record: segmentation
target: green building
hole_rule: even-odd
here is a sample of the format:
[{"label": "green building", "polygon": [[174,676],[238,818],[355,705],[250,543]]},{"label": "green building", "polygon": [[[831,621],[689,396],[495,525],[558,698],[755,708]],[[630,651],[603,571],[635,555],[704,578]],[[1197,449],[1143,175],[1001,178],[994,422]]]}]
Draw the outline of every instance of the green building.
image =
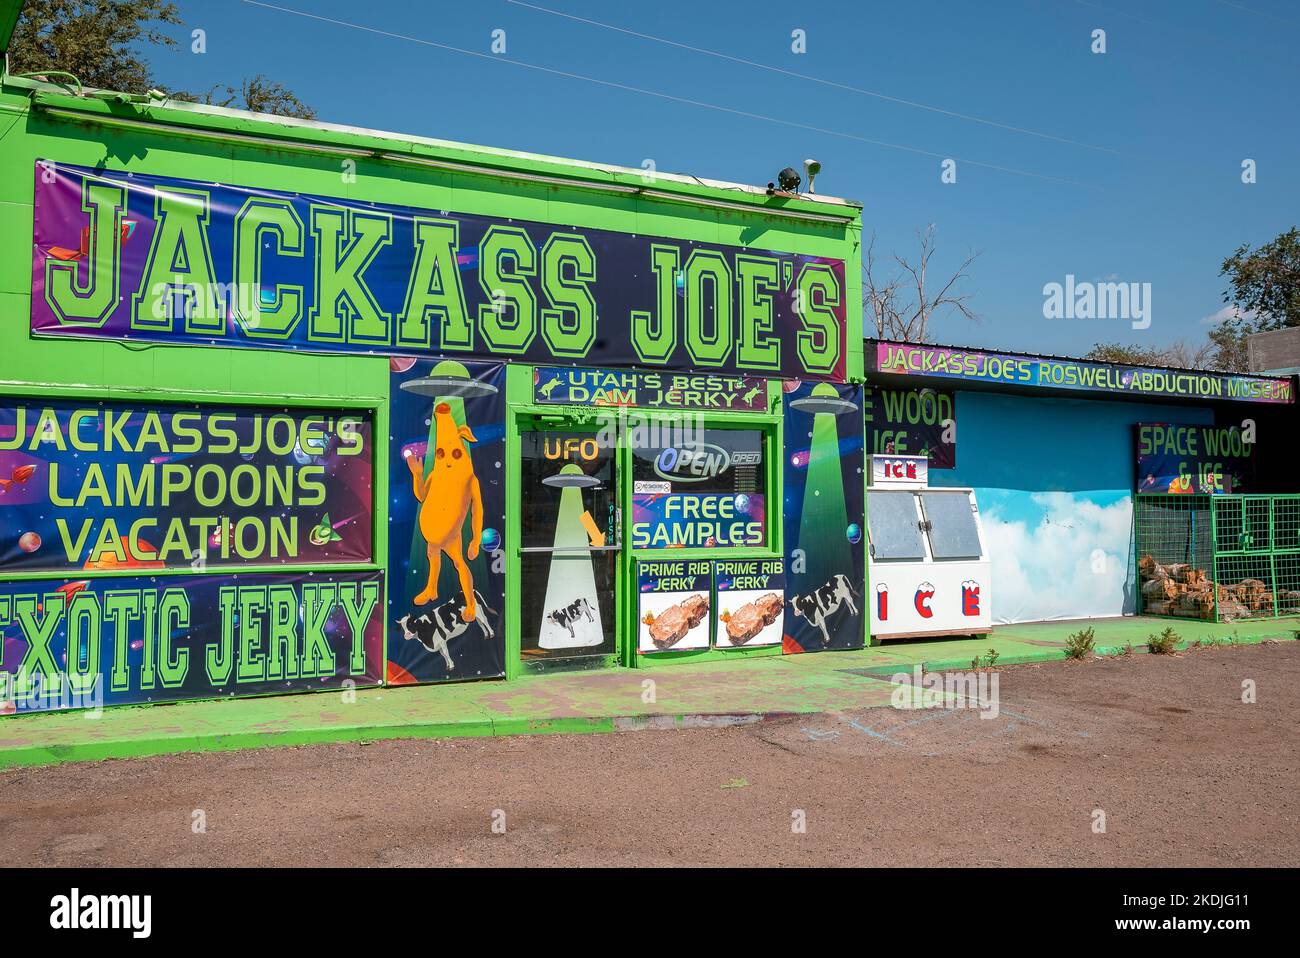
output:
[{"label": "green building", "polygon": [[512,676],[528,669],[648,665],[691,659],[861,647],[865,639],[860,205],[849,201],[128,95],[6,75],[0,95],[0,225],[9,254],[0,265],[0,625],[8,711],[74,706]]}]

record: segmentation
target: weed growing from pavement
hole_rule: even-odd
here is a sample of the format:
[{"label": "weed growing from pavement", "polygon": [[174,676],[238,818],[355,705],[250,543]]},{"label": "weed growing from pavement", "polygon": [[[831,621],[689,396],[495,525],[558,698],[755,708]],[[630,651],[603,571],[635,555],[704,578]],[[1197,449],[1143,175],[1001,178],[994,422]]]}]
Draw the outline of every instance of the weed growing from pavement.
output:
[{"label": "weed growing from pavement", "polygon": [[1147,643],[1148,652],[1152,654],[1172,654],[1182,637],[1171,627],[1166,627],[1158,636],[1154,632],[1148,636]]},{"label": "weed growing from pavement", "polygon": [[1078,660],[1082,660],[1092,656],[1095,646],[1095,632],[1091,626],[1078,632],[1072,634],[1067,638],[1064,651],[1067,658]]}]

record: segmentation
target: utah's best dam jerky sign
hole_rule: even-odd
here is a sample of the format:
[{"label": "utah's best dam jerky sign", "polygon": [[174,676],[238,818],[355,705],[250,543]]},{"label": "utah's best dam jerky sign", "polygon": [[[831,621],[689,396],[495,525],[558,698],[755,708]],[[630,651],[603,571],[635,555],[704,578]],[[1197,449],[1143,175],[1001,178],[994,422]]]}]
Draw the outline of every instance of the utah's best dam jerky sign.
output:
[{"label": "utah's best dam jerky sign", "polygon": [[590,229],[583,229],[136,174],[105,172],[38,161],[35,170],[35,222],[31,327],[36,334],[322,351],[507,358],[554,365],[627,366],[844,381],[846,299],[844,261]]}]

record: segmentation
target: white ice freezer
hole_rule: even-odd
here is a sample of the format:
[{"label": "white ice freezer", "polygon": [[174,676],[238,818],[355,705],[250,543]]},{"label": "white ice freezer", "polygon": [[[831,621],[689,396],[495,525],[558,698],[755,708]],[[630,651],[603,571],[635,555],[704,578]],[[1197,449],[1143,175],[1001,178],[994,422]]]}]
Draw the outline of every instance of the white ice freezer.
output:
[{"label": "white ice freezer", "polygon": [[990,593],[990,565],[974,490],[967,488],[937,488],[928,486],[928,463],[925,457],[874,455],[867,499],[868,547],[872,636],[878,640],[926,636],[983,634],[991,630]]}]

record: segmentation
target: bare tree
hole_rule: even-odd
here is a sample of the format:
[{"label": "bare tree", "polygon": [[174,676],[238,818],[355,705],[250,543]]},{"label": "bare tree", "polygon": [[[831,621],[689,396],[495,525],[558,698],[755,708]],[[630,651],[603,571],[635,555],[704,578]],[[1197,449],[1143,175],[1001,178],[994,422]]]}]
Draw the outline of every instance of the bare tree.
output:
[{"label": "bare tree", "polygon": [[968,269],[981,252],[971,252],[947,280],[938,284],[930,283],[927,274],[930,260],[935,251],[936,225],[932,223],[916,233],[921,249],[914,260],[891,254],[898,268],[889,278],[878,276],[874,248],[875,238],[873,234],[864,258],[863,297],[864,306],[875,325],[877,338],[916,342],[926,342],[931,319],[944,309],[954,309],[968,320],[979,322],[978,317],[968,304],[971,293],[956,291],[958,284],[968,277]]}]

